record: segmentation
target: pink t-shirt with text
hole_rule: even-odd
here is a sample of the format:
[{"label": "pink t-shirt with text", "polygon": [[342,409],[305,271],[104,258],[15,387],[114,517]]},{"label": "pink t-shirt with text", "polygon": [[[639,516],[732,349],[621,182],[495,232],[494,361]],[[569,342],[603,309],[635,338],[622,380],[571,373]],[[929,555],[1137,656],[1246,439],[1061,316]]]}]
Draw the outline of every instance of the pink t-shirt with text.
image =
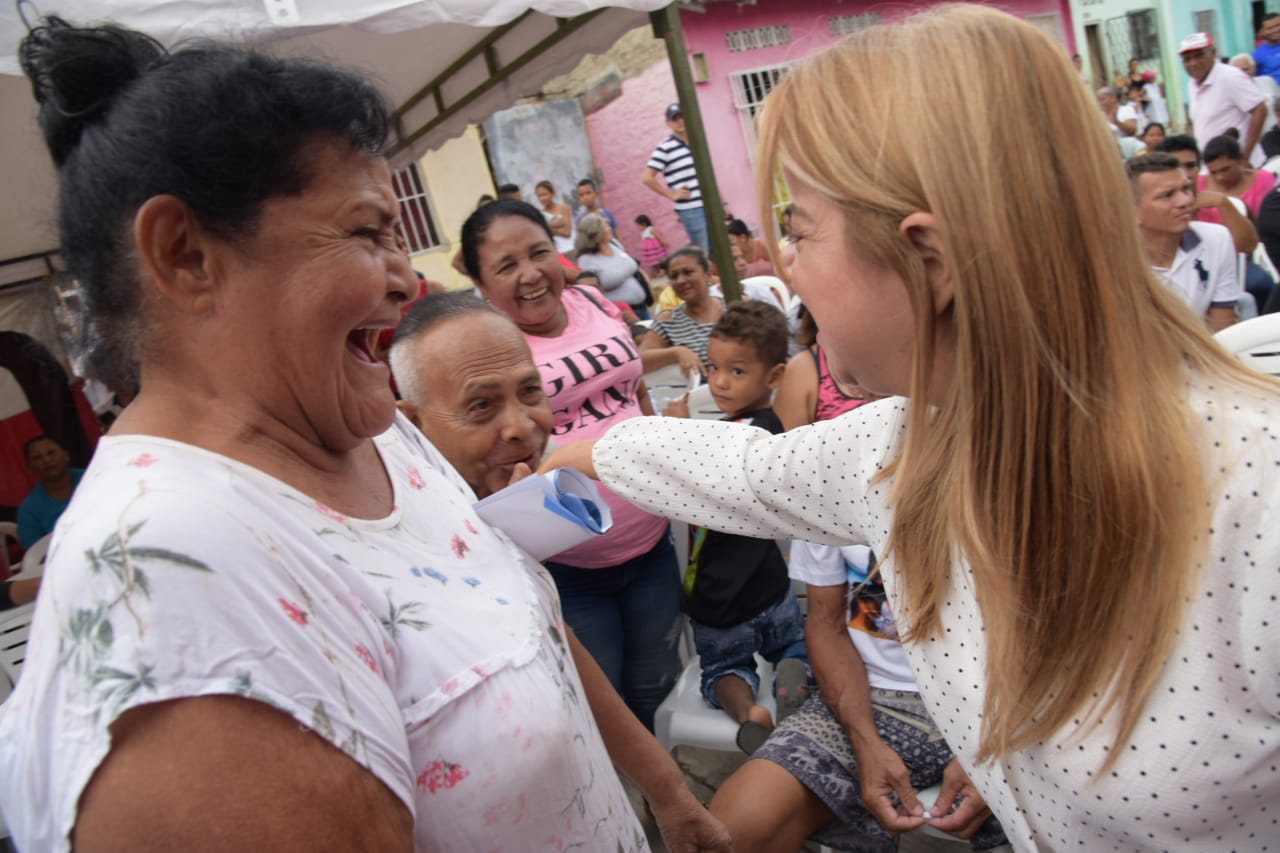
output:
[{"label": "pink t-shirt with text", "polygon": [[[554,414],[553,438],[557,443],[600,438],[615,424],[641,415],[637,391],[643,380],[643,369],[638,351],[616,307],[602,296],[593,294],[597,305],[575,288],[567,286],[561,298],[569,321],[560,336],[551,338],[526,335]],[[602,568],[614,566],[652,550],[667,528],[667,520],[638,509],[599,484],[599,490],[613,513],[614,528],[601,537],[555,556],[553,561],[582,568]]]}]

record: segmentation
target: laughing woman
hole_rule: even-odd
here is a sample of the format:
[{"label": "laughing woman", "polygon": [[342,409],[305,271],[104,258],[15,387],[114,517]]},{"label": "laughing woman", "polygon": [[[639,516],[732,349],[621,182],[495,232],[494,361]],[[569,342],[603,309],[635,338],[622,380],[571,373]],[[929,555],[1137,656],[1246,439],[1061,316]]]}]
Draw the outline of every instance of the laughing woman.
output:
[{"label": "laughing woman", "polygon": [[[462,226],[462,250],[465,267],[486,300],[518,325],[532,350],[555,416],[553,437],[559,442],[597,438],[612,426],[652,412],[639,354],[615,306],[593,288],[568,287],[556,256],[552,232],[537,210],[521,201],[502,200],[474,212]],[[680,597],[679,572],[667,520],[628,503],[605,489],[603,494],[613,513],[614,527],[608,534],[557,556],[546,564],[560,592],[565,618],[640,720],[652,729],[654,713],[674,683],[679,665],[676,644]]]},{"label": "laughing woman", "polygon": [[41,104],[40,123],[59,173],[62,252],[86,299],[91,365],[108,384],[138,375],[142,389],[102,442],[53,538],[21,679],[0,713],[0,801],[19,848],[39,851],[242,850],[458,851],[520,848],[533,837],[587,850],[648,850],[603,743],[630,729],[615,760],[666,781],[652,805],[675,847],[728,849],[664,751],[629,716],[600,716],[603,678],[575,668],[552,583],[540,567],[475,515],[474,495],[446,460],[396,412],[387,369],[373,354],[378,331],[395,326],[418,281],[395,241],[398,206],[382,151],[391,122],[387,106],[368,80],[327,66],[206,43],[170,53],[145,35],[116,27],[76,28],[52,17],[26,37],[21,59]]}]

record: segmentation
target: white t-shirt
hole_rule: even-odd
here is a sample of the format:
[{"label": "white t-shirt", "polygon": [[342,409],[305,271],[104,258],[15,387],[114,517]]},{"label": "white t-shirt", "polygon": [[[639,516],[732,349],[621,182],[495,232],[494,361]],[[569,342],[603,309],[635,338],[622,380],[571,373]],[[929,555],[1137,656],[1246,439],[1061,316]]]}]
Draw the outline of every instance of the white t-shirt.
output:
[{"label": "white t-shirt", "polygon": [[1151,267],[1165,284],[1185,301],[1198,316],[1205,317],[1211,307],[1233,307],[1244,292],[1243,283],[1239,281],[1237,260],[1234,242],[1228,229],[1222,225],[1193,221],[1182,239],[1171,268]]},{"label": "white t-shirt", "polygon": [[[1214,508],[1204,565],[1205,593],[1187,609],[1172,653],[1125,752],[1105,776],[1097,773],[1114,738],[1114,719],[1108,718],[1077,741],[1067,728],[1047,742],[986,765],[975,764],[985,684],[984,630],[969,570],[963,562],[955,564],[940,608],[944,634],[905,647],[930,715],[1018,850],[1254,850],[1277,836],[1277,805],[1280,801],[1280,558],[1280,416],[1275,397],[1263,402],[1197,378],[1189,392],[1190,411],[1197,415]],[[884,555],[893,516],[888,504],[892,481],[871,481],[896,452],[906,424],[907,401],[891,398],[859,407],[841,417],[774,436],[718,422],[665,418],[634,419],[615,428],[594,446],[594,465],[606,484],[630,501],[691,523],[761,538],[797,538],[837,545],[864,544]],[[894,588],[897,569],[891,557],[879,564],[901,628],[911,625]]]},{"label": "white t-shirt", "polygon": [[1130,102],[1126,102],[1118,108],[1116,116],[1117,123],[1135,119],[1137,124],[1134,135],[1141,135],[1145,129],[1149,121],[1141,105]]},{"label": "white t-shirt", "polygon": [[864,664],[871,687],[889,690],[918,692],[915,678],[900,640],[891,602],[887,599],[883,585],[874,579],[868,584],[871,550],[863,545],[839,547],[794,540],[791,545],[789,560],[789,577],[813,586],[845,586],[849,589],[848,618],[848,634]]},{"label": "white t-shirt", "polygon": [[417,431],[402,418],[375,442],[396,492],[392,514],[377,520],[350,519],[252,467],[183,443],[143,436],[105,437],[54,536],[20,683],[0,713],[0,804],[21,850],[66,851],[80,793],[109,749],[108,726],[126,710],[148,702],[229,693],[264,702],[288,714],[365,766],[405,803],[413,815],[416,851],[559,850],[647,850],[645,839],[606,753],[568,650],[554,585],[542,567],[475,515],[471,490]]}]

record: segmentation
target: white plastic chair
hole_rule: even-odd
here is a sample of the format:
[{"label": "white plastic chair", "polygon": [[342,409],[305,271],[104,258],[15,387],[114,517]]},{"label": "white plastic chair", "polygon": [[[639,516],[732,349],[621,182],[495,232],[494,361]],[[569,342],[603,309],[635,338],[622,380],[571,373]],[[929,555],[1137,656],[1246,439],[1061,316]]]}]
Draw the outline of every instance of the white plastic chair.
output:
[{"label": "white plastic chair", "polygon": [[26,550],[22,562],[16,572],[22,579],[26,579],[41,576],[44,570],[44,563],[51,540],[52,534],[48,534],[35,542]]},{"label": "white plastic chair", "polygon": [[[712,708],[702,697],[700,689],[700,660],[694,651],[691,630],[687,623],[681,637],[682,655],[685,659],[684,667],[675,685],[655,712],[654,732],[657,739],[668,752],[678,745],[695,746],[713,750],[737,752],[736,738],[738,726],[725,711]],[[756,655],[760,684],[756,701],[769,709],[776,719],[776,702],[773,697],[773,666]],[[689,524],[674,519],[671,523],[681,580],[688,565],[689,545]]]},{"label": "white plastic chair", "polygon": [[10,689],[16,684],[26,655],[25,651],[31,622],[35,607],[35,603],[29,603],[0,614],[0,669],[6,678]]},{"label": "white plastic chair", "polygon": [[[789,310],[792,300],[792,295],[788,287],[779,277],[770,275],[746,277],[739,283],[743,293],[752,298],[775,303],[785,313]],[[764,298],[766,293],[773,298],[769,299]]]},{"label": "white plastic chair", "polygon": [[696,419],[718,420],[724,417],[724,413],[719,408],[713,399],[710,387],[704,384],[691,389],[688,393],[688,405],[691,418]]},{"label": "white plastic chair", "polygon": [[[695,746],[707,749],[734,752],[738,751],[736,740],[738,725],[725,711],[713,708],[703,699],[700,689],[700,658],[694,654],[686,664],[674,688],[658,708],[655,715],[655,736],[667,751],[679,745]],[[776,717],[776,703],[772,695],[773,666],[758,656],[756,661],[761,683],[755,701],[769,709],[772,716]]]},{"label": "white plastic chair", "polygon": [[15,567],[10,564],[8,556],[8,539],[19,541],[17,524],[14,522],[0,521],[0,576],[7,576],[11,574]]},{"label": "white plastic chair", "polygon": [[656,413],[660,414],[667,404],[684,395],[691,385],[691,377],[684,373],[678,363],[653,370],[644,374],[644,380]]},{"label": "white plastic chair", "polygon": [[1257,371],[1280,377],[1280,312],[1260,316],[1241,322],[1222,330],[1215,335],[1216,340],[1227,350]]}]

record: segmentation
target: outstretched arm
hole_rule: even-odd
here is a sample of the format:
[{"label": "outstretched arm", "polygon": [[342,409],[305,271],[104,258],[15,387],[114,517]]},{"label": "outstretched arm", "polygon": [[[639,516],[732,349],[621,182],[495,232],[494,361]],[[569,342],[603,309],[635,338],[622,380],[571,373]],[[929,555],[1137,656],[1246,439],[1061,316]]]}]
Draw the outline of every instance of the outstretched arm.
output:
[{"label": "outstretched arm", "polygon": [[773,436],[761,430],[729,422],[659,418],[633,419],[616,426],[595,444],[591,461],[602,482],[625,499],[652,512],[718,530],[761,538],[795,538],[830,544],[870,544],[866,531],[879,528],[872,518],[887,501],[890,483],[872,480],[895,453],[898,438],[905,426],[906,402],[897,398],[864,405],[836,420],[822,422]]}]

